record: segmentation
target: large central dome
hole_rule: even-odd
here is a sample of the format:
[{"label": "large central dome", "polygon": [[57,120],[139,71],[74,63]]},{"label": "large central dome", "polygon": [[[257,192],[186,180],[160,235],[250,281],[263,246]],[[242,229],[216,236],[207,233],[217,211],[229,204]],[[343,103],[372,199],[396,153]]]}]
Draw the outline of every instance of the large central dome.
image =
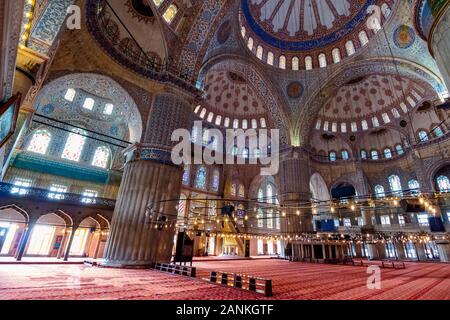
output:
[{"label": "large central dome", "polygon": [[277,65],[283,69],[290,68],[294,70],[324,67],[331,63],[338,63],[346,57],[352,55],[368,44],[370,39],[380,30],[391,15],[397,0],[241,0],[240,20],[242,36],[248,47],[258,58],[273,66]]},{"label": "large central dome", "polygon": [[362,23],[364,22],[368,14],[368,8],[376,2],[375,0],[303,0],[243,0],[242,10],[251,29],[270,45],[283,49],[299,51],[308,50],[335,42],[350,33]]}]

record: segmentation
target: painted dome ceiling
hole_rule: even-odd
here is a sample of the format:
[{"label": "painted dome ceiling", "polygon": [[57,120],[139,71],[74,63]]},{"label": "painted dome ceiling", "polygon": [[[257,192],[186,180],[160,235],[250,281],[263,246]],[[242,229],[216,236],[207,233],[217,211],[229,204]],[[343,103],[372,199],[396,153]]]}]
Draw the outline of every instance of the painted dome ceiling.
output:
[{"label": "painted dome ceiling", "polygon": [[[395,6],[396,0],[242,0],[241,7],[241,25],[243,36],[247,41],[250,36],[255,45],[263,45],[276,54],[278,50],[283,54],[291,52],[303,52],[308,53],[319,49],[322,53],[329,54],[325,48],[332,50],[336,48],[345,52],[345,44],[350,40],[355,50],[366,45],[370,39],[390,17]],[[352,49],[348,55],[352,55],[354,50]]]},{"label": "painted dome ceiling", "polygon": [[[338,90],[324,105],[319,114],[315,129],[327,131],[340,131],[342,127],[346,128],[349,133],[353,123],[353,127],[357,129],[353,131],[365,130],[383,125],[389,123],[395,119],[400,118],[414,108],[432,93],[435,92],[427,84],[414,80],[386,74],[376,74],[365,77],[354,79]],[[367,123],[367,129],[362,124],[363,121]]]}]

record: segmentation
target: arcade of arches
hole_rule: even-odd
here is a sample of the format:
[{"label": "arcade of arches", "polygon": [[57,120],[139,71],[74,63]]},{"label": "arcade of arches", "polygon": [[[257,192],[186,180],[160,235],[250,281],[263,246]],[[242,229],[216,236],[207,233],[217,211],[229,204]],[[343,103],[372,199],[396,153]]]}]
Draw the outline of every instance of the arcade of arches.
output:
[{"label": "arcade of arches", "polygon": [[[193,258],[247,258],[263,256],[337,263],[353,259],[450,262],[450,26],[450,1],[416,0],[329,1],[279,0],[164,0],[132,1],[84,0],[44,1],[5,0],[0,5],[0,14],[6,28],[0,35],[0,101],[0,261],[36,257],[65,261],[75,258],[97,259],[107,267],[147,267],[152,261],[169,262],[175,256],[178,237],[193,240]],[[232,158],[232,163],[175,164],[170,154],[176,143],[171,134],[179,128],[191,133],[190,150]],[[242,142],[221,143],[219,135],[235,129],[252,130]],[[265,146],[252,143],[252,135],[262,132],[277,141]],[[268,159],[278,160],[278,171],[271,175],[260,174]],[[69,27],[76,19],[72,5],[81,8],[80,28]]]}]

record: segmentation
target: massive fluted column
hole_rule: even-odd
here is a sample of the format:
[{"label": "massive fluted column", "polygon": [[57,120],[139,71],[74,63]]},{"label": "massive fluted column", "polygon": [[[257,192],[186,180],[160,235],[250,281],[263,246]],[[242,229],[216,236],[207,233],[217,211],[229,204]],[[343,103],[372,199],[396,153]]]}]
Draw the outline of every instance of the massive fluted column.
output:
[{"label": "massive fluted column", "polygon": [[432,8],[432,12],[436,19],[432,26],[429,38],[429,46],[433,55],[442,74],[448,89],[450,89],[450,2],[443,0],[430,0],[430,4]]},{"label": "massive fluted column", "polygon": [[[171,141],[171,135],[174,130],[181,128],[188,128],[190,121],[190,106],[183,100],[171,94],[164,94],[156,97],[152,106],[143,143],[134,145],[125,151],[127,160],[111,225],[111,232],[108,241],[105,256],[105,264],[109,266],[122,267],[144,267],[155,261],[162,262],[169,262],[171,257],[177,212],[176,207],[180,193],[182,172],[182,167],[174,165],[171,160],[171,149],[173,145]],[[160,223],[163,216],[168,223],[164,224]]]},{"label": "massive fluted column", "polygon": [[[300,148],[292,148],[280,152],[280,168],[278,176],[279,182],[279,196],[281,206],[294,206],[300,203],[309,202],[311,197],[309,183],[311,174],[310,173],[308,154]],[[299,233],[313,231],[311,210],[300,210],[300,215],[297,215],[297,209],[293,208],[291,209],[284,209],[286,216],[281,218],[281,229],[283,233],[290,233],[292,237]]]}]

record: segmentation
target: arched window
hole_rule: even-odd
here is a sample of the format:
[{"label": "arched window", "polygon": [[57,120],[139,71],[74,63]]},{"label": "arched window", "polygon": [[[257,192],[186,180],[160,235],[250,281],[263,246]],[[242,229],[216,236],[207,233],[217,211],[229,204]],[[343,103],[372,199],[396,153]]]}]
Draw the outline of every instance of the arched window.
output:
[{"label": "arched window", "polygon": [[443,175],[439,175],[436,180],[438,187],[439,191],[442,192],[450,192],[450,181],[448,177]]},{"label": "arched window", "polygon": [[231,153],[233,156],[237,156],[239,152],[239,148],[237,146],[233,146],[233,149],[232,147]]},{"label": "arched window", "polygon": [[215,123],[217,125],[221,125],[222,120],[222,116],[220,115],[219,114],[216,118]]},{"label": "arched window", "polygon": [[79,129],[73,129],[71,133],[69,133],[63,152],[61,158],[65,159],[78,162],[81,156],[82,151],[85,143],[85,137],[81,135],[85,133],[83,130]]},{"label": "arched window", "polygon": [[429,140],[428,135],[426,131],[423,130],[418,133],[419,141],[419,143],[425,142]]},{"label": "arched window", "polygon": [[385,124],[387,124],[391,122],[389,115],[387,113],[383,113],[382,116],[382,118]]},{"label": "arched window", "polygon": [[390,15],[391,14],[391,10],[389,6],[385,3],[383,3],[383,5],[381,7],[382,12],[384,17],[385,18],[387,19]]},{"label": "arched window", "polygon": [[112,114],[114,109],[114,105],[110,103],[106,103],[103,112],[103,114],[107,115],[111,115]]},{"label": "arched window", "polygon": [[66,91],[65,97],[64,95],[65,100],[72,102],[73,102],[74,98],[75,98],[76,92],[74,89],[70,88]]},{"label": "arched window", "polygon": [[394,195],[401,196],[402,194],[402,189],[401,182],[399,176],[395,175],[392,175],[388,177],[388,179],[391,191]]},{"label": "arched window", "polygon": [[375,197],[379,199],[385,197],[385,191],[383,186],[381,185],[376,185],[374,189],[375,189]]},{"label": "arched window", "polygon": [[242,129],[244,129],[244,130],[248,128],[248,120],[244,119],[243,121],[242,119]]},{"label": "arched window", "polygon": [[244,148],[243,153],[243,157],[244,159],[248,159],[249,157],[249,150],[248,148]]},{"label": "arched window", "polygon": [[330,152],[329,153],[329,160],[334,162],[335,160],[336,162],[337,158],[336,152],[332,151]]},{"label": "arched window", "polygon": [[259,148],[255,148],[253,151],[253,157],[257,159],[260,158],[261,154],[261,152]]},{"label": "arched window", "polygon": [[306,58],[305,56],[305,69],[308,70],[312,70],[313,68],[313,63],[312,58],[311,56],[307,56]]},{"label": "arched window", "polygon": [[332,51],[332,56],[334,64],[335,63],[339,63],[341,61],[341,57],[340,50],[338,48],[334,48]]},{"label": "arched window", "polygon": [[205,167],[202,166],[198,169],[196,177],[196,187],[199,189],[206,189],[206,185],[207,175]]},{"label": "arched window", "polygon": [[237,188],[236,184],[234,183],[233,182],[230,188],[230,192],[231,196],[236,196],[237,192],[236,188]]},{"label": "arched window", "polygon": [[262,189],[260,189],[258,190],[258,194],[257,198],[258,202],[263,202],[264,200],[264,194]]},{"label": "arched window", "polygon": [[45,130],[37,130],[33,135],[27,149],[27,151],[35,152],[36,153],[43,154],[43,155],[47,153],[47,150],[51,141],[51,135],[49,131]]},{"label": "arched window", "polygon": [[259,45],[258,45],[256,53],[257,58],[261,60],[262,60],[263,56],[263,48]]},{"label": "arched window", "polygon": [[183,185],[184,185],[188,186],[190,183],[190,171],[188,167],[185,167],[183,172],[182,181]]},{"label": "arched window", "polygon": [[377,160],[379,159],[379,155],[377,150],[372,150],[371,152],[371,156],[372,160]]},{"label": "arched window", "polygon": [[273,188],[271,184],[268,184],[266,188],[266,201],[269,203],[274,203],[274,198],[273,200],[274,195]]},{"label": "arched window", "polygon": [[369,41],[367,34],[364,30],[358,33],[360,34],[358,35],[361,46],[365,46]]},{"label": "arched window", "polygon": [[209,112],[207,119],[207,121],[211,123],[213,119],[214,115],[214,113],[213,112]]},{"label": "arched window", "polygon": [[227,117],[225,117],[224,122],[224,127],[227,127],[228,128],[230,124],[230,119]]},{"label": "arched window", "polygon": [[207,110],[204,108],[203,108],[199,116],[203,119],[205,117]]},{"label": "arched window", "polygon": [[297,57],[293,57],[292,60],[292,70],[297,71],[299,70],[299,58]]},{"label": "arched window", "polygon": [[258,126],[257,121],[256,119],[252,119],[251,121],[252,127],[253,129],[257,129]]},{"label": "arched window", "polygon": [[326,55],[324,53],[320,53],[318,57],[319,61],[319,65],[322,69],[323,68],[327,66],[327,62]]},{"label": "arched window", "polygon": [[395,147],[396,151],[398,155],[402,155],[404,152],[403,148],[401,144],[397,144]]},{"label": "arched window", "polygon": [[83,104],[83,108],[89,110],[93,110],[94,104],[95,104],[95,100],[91,98],[86,98]]},{"label": "arched window", "polygon": [[258,209],[257,212],[257,224],[258,228],[263,228],[264,226],[264,222],[263,218],[262,209]]},{"label": "arched window", "polygon": [[279,68],[282,69],[286,69],[286,57],[282,55],[282,56],[279,57]]},{"label": "arched window", "polygon": [[164,14],[163,15],[164,20],[168,23],[171,24],[174,19],[178,11],[177,5],[171,4],[166,10]]},{"label": "arched window", "polygon": [[252,51],[254,42],[253,43],[253,39],[251,36],[248,40],[248,44],[246,45],[248,45],[248,49],[251,51]]},{"label": "arched window", "polygon": [[105,146],[101,146],[96,149],[92,162],[92,165],[98,167],[105,168],[107,167],[110,155],[110,150]]},{"label": "arched window", "polygon": [[271,65],[272,67],[274,63],[274,54],[272,52],[268,52],[267,59],[267,64]]},{"label": "arched window", "polygon": [[367,154],[366,150],[362,149],[360,152],[361,159],[367,159]]},{"label": "arched window", "polygon": [[246,33],[246,29],[243,25],[241,28],[241,34],[243,38],[245,37]]},{"label": "arched window", "polygon": [[245,196],[245,188],[243,184],[240,184],[238,189],[238,193],[239,197],[244,198]]},{"label": "arched window", "polygon": [[347,54],[349,56],[353,55],[355,53],[355,49],[353,41],[349,40],[351,41],[347,41],[345,45]]},{"label": "arched window", "polygon": [[266,122],[265,118],[261,118],[260,121],[261,126],[262,128],[266,128]]},{"label": "arched window", "polygon": [[343,161],[344,160],[348,160],[349,158],[349,154],[347,150],[343,150],[341,153]]},{"label": "arched window", "polygon": [[435,137],[437,137],[438,138],[443,136],[444,134],[441,128],[442,127],[437,127],[433,129],[433,130]]},{"label": "arched window", "polygon": [[420,194],[420,186],[418,181],[414,179],[412,179],[408,181],[408,189],[410,190],[411,194],[416,195]]},{"label": "arched window", "polygon": [[218,170],[216,169],[214,172],[212,182],[212,189],[215,193],[216,192],[219,190],[220,178],[220,174]]},{"label": "arched window", "polygon": [[391,159],[392,157],[392,152],[390,148],[386,148],[385,150],[384,148],[384,157],[387,159]]},{"label": "arched window", "polygon": [[361,125],[362,125],[362,129],[364,130],[368,130],[368,124],[366,120],[362,120]]},{"label": "arched window", "polygon": [[233,122],[233,127],[234,129],[238,129],[239,127],[239,120],[238,119],[234,119]]},{"label": "arched window", "polygon": [[376,117],[372,117],[372,124],[374,128],[379,127],[379,121],[377,117],[375,116]]},{"label": "arched window", "polygon": [[267,210],[266,219],[266,224],[267,228],[272,229],[273,227],[273,210]]}]

